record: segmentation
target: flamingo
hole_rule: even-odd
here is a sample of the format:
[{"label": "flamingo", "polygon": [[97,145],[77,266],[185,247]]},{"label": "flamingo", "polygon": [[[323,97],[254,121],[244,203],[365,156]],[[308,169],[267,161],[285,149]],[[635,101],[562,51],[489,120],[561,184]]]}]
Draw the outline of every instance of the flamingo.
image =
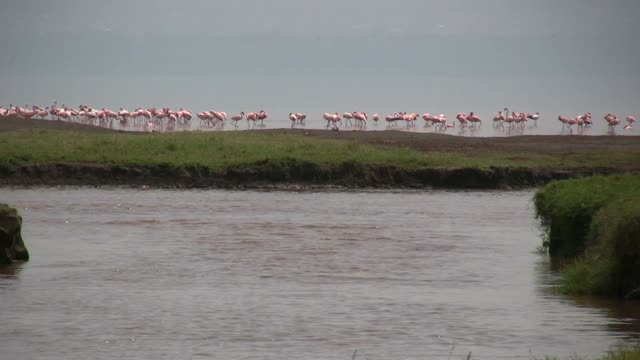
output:
[{"label": "flamingo", "polygon": [[412,113],[406,114],[406,113],[403,115],[403,119],[406,123],[407,127],[414,127],[415,125],[415,121],[418,117],[420,115],[416,113]]},{"label": "flamingo", "polygon": [[540,116],[539,112],[534,113],[536,114],[527,114],[527,118],[528,118],[534,121],[535,126],[537,126],[537,120],[539,120]]},{"label": "flamingo", "polygon": [[572,126],[576,124],[577,122],[577,118],[573,119],[569,118],[566,123],[570,131],[570,134],[572,134]]},{"label": "flamingo", "polygon": [[[425,127],[435,124],[435,117],[428,113],[426,113],[422,115],[422,117],[425,122]],[[428,123],[431,122],[431,124]]]},{"label": "flamingo", "polygon": [[254,121],[253,122],[254,129],[255,128],[258,118],[258,114],[253,112],[249,112],[246,118],[248,123],[248,127],[250,127],[250,121]]},{"label": "flamingo", "polygon": [[126,123],[128,118],[130,117],[130,113],[122,108],[119,109],[121,110],[117,113],[120,118],[121,116],[121,123]]},{"label": "flamingo", "polygon": [[470,112],[466,119],[475,126],[476,124],[480,124],[481,127],[482,121],[473,111],[471,112]]},{"label": "flamingo", "polygon": [[291,127],[293,128],[295,124],[296,124],[298,120],[297,115],[293,113],[289,113],[289,119],[290,119],[292,123]]},{"label": "flamingo", "polygon": [[567,117],[560,115],[559,114],[558,119],[563,125],[562,131],[563,130],[564,132],[564,130],[567,125],[569,121],[569,119]]},{"label": "flamingo", "polygon": [[353,115],[350,113],[345,112],[343,115],[343,117],[345,120],[345,127],[348,124],[350,127],[352,124],[351,120],[353,119]]},{"label": "flamingo", "polygon": [[257,119],[261,121],[261,126],[264,126],[264,121],[268,116],[268,115],[264,110],[260,110],[260,111],[257,116]]},{"label": "flamingo", "polygon": [[389,125],[390,126],[394,126],[395,124],[395,117],[393,117],[389,115],[388,114],[385,118],[385,120]]},{"label": "flamingo", "polygon": [[583,129],[584,125],[584,121],[585,115],[583,114],[581,115],[579,115],[575,118],[576,122],[577,125],[579,129]]},{"label": "flamingo", "polygon": [[327,128],[331,126],[335,130],[337,130],[337,123],[342,121],[341,120],[341,119],[337,112],[333,114],[327,113],[323,114],[323,118],[328,121],[327,122]]},{"label": "flamingo", "polygon": [[442,113],[437,116],[432,117],[433,123],[434,123],[437,130],[446,130],[447,126],[446,115],[443,113]]},{"label": "flamingo", "polygon": [[463,128],[465,127],[467,123],[466,114],[464,113],[459,113],[456,115],[456,119],[460,122],[461,127]]},{"label": "flamingo", "polygon": [[298,119],[299,123],[302,125],[304,125],[306,118],[307,115],[304,113],[297,113],[295,114]]},{"label": "flamingo", "polygon": [[608,126],[611,133],[615,133],[615,127],[620,124],[620,121],[616,116],[609,113],[603,118],[608,122]]},{"label": "flamingo", "polygon": [[357,121],[356,124],[356,126],[366,126],[367,116],[366,112],[361,113],[355,112],[352,113],[353,118]]},{"label": "flamingo", "polygon": [[238,126],[237,123],[244,118],[245,113],[243,112],[240,113],[240,114],[232,116],[231,119],[233,122],[234,120],[234,125],[237,129]]},{"label": "flamingo", "polygon": [[619,123],[616,116],[611,114],[612,113],[607,113],[604,117],[605,121],[607,121],[608,125],[609,131],[612,132],[615,130],[615,126]]},{"label": "flamingo", "polygon": [[632,116],[627,116],[626,119],[627,123],[628,121],[628,126],[632,126],[636,121],[636,119]]},{"label": "flamingo", "polygon": [[494,127],[497,127],[498,125],[502,125],[502,123],[505,119],[505,117],[502,112],[503,111],[498,111],[498,114],[493,117],[493,121]]},{"label": "flamingo", "polygon": [[177,112],[177,116],[182,119],[184,125],[185,124],[190,124],[190,120],[192,119],[192,114],[190,111],[183,109],[185,108],[179,108],[181,109]]},{"label": "flamingo", "polygon": [[376,126],[380,118],[379,114],[375,113],[376,114],[373,114],[372,119],[374,122]]}]

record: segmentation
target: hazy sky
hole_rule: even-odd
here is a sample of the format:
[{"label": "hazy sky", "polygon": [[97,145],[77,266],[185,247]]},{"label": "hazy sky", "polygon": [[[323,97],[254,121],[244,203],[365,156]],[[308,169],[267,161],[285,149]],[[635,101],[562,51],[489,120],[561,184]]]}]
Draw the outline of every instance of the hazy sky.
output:
[{"label": "hazy sky", "polygon": [[54,99],[74,106],[84,102],[98,107],[183,106],[196,111],[215,109],[231,112],[265,110],[283,116],[290,111],[314,113],[355,110],[384,113],[396,111],[437,112],[475,111],[490,113],[509,104],[515,110],[573,114],[587,112],[640,113],[640,2],[636,0],[451,0],[447,1],[405,0],[386,1],[376,0],[240,0],[226,1],[204,0],[113,0],[0,0],[0,105],[34,103],[48,106]]}]

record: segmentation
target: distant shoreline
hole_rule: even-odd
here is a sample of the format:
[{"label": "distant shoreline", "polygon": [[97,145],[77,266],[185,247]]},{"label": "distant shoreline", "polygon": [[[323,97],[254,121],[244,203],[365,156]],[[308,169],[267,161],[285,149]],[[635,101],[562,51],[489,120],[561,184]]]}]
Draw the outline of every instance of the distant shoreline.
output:
[{"label": "distant shoreline", "polygon": [[275,129],[235,132],[184,132],[153,134],[124,132],[58,121],[16,119],[0,123],[0,156],[0,185],[11,186],[69,185],[110,186],[146,186],[162,188],[307,189],[399,188],[504,189],[540,186],[554,180],[627,172],[640,172],[640,137],[582,136],[547,135],[487,138],[398,131],[341,131],[294,129]]}]

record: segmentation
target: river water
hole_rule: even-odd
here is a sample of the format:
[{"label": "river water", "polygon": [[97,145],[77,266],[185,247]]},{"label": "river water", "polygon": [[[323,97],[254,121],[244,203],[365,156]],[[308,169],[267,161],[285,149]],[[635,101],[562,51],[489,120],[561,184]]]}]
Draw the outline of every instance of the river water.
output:
[{"label": "river water", "polygon": [[198,190],[161,190],[122,188],[66,188],[0,188],[0,200],[17,206],[24,218],[23,234],[32,256],[30,262],[3,269],[0,275],[0,358],[16,359],[350,359],[356,349],[359,359],[442,359],[463,357],[471,351],[474,359],[527,359],[534,355],[602,354],[612,344],[637,340],[640,334],[640,311],[631,304],[564,298],[550,288],[558,281],[546,258],[533,252],[540,242],[531,201],[533,191],[412,191],[290,192]]}]

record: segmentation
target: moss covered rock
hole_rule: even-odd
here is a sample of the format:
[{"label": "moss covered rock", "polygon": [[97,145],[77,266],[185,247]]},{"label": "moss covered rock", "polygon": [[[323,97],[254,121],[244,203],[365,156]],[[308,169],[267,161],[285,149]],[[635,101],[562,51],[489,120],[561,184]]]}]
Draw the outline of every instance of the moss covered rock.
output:
[{"label": "moss covered rock", "polygon": [[5,265],[15,261],[27,261],[29,258],[29,254],[21,236],[22,217],[18,214],[17,210],[5,204],[0,204],[0,265]]}]

